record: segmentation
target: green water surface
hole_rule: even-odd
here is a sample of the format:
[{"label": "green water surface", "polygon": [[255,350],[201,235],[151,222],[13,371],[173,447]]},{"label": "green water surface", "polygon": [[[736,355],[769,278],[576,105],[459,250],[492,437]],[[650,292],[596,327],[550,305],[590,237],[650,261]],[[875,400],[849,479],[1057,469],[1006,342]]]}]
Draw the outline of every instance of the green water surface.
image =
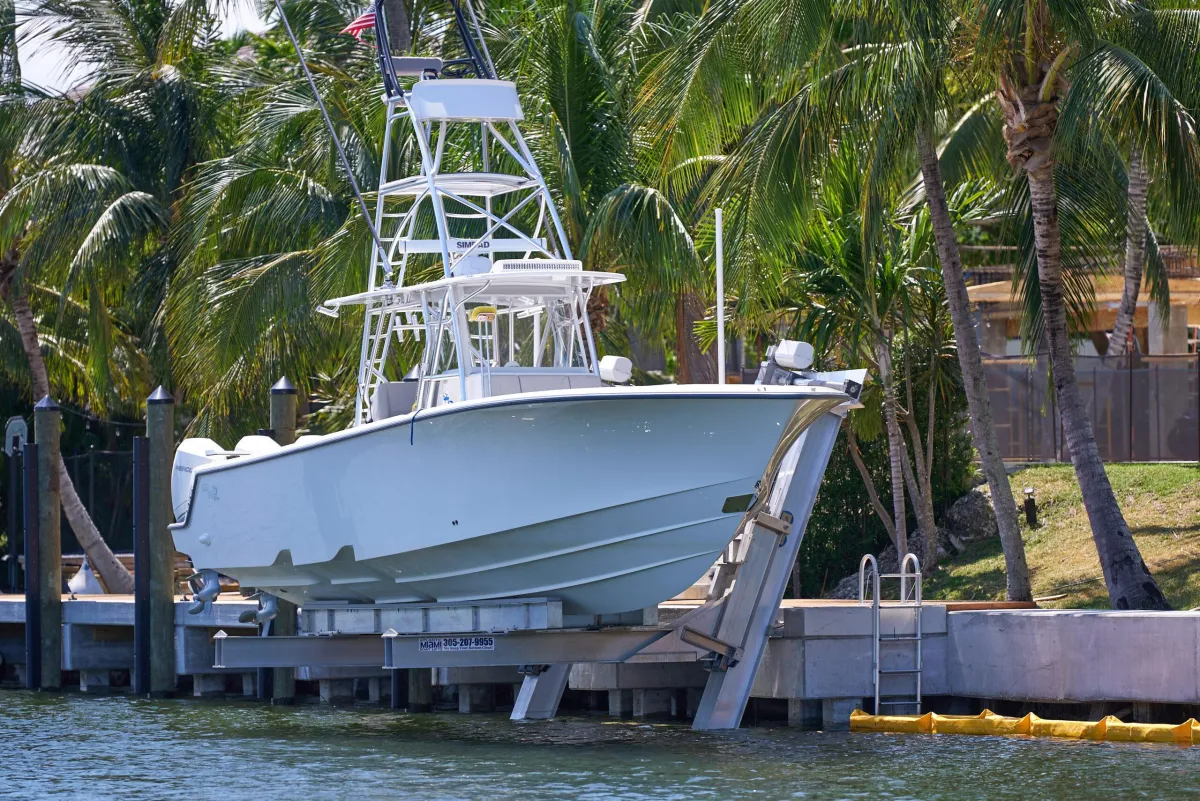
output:
[{"label": "green water surface", "polygon": [[405,715],[377,709],[273,708],[249,702],[151,701],[0,690],[0,798],[226,799],[466,799],[475,800],[610,799],[955,799],[1200,798],[1200,749],[1171,746],[979,737],[801,732],[784,728],[749,728],[727,733],[694,733],[682,725],[652,725],[594,717],[567,717],[548,722],[513,724],[503,715]]}]

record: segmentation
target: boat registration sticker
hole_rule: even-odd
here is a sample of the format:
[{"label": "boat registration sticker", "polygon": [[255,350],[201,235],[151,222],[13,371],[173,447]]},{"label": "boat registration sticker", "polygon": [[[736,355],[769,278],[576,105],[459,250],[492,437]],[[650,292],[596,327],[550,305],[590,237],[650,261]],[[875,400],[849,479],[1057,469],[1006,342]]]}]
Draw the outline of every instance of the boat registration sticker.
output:
[{"label": "boat registration sticker", "polygon": [[462,636],[460,637],[443,637],[423,638],[419,639],[419,651],[423,653],[432,652],[491,651],[495,651],[495,636]]}]

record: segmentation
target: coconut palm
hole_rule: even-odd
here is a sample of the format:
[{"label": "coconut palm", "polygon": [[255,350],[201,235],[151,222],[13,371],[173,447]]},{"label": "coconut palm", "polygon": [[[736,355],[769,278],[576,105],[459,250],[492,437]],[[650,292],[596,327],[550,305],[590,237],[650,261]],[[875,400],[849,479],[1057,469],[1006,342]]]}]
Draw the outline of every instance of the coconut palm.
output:
[{"label": "coconut palm", "polygon": [[1123,261],[1124,284],[1120,303],[1109,343],[1108,355],[1120,356],[1125,354],[1132,337],[1134,317],[1143,277],[1146,243],[1149,226],[1146,214],[1147,191],[1149,178],[1141,155],[1135,147],[1130,153],[1128,164],[1128,172],[1126,244]]},{"label": "coconut palm", "polygon": [[[710,184],[723,203],[741,208],[733,238],[759,247],[784,246],[805,212],[809,181],[816,180],[830,149],[850,135],[871,145],[863,170],[869,190],[863,195],[865,227],[878,232],[881,198],[919,167],[910,156],[916,144],[945,282],[977,449],[993,492],[1006,559],[1010,598],[1029,600],[1031,593],[1015,507],[996,441],[978,343],[970,310],[945,188],[938,169],[936,131],[948,130],[964,140],[980,131],[974,108],[959,120],[946,87],[949,13],[937,4],[924,4],[922,14],[896,3],[867,8],[857,5],[748,0],[712,5],[689,35],[657,64],[646,104],[653,119],[670,121],[661,135],[668,165],[675,150],[684,165],[695,160],[704,148],[727,153]],[[792,21],[786,37],[777,41],[756,21],[773,15]],[[758,53],[770,70],[750,69],[729,54]],[[742,303],[755,296],[769,306],[774,299],[750,286],[763,283],[752,279],[743,282]],[[738,76],[776,75],[773,82],[739,83]],[[777,94],[754,101],[763,83]],[[914,499],[929,499],[931,494],[912,487]],[[720,103],[721,113],[712,115],[706,104]],[[932,516],[931,503],[921,503],[923,516]],[[679,132],[685,128],[699,132],[686,138]],[[726,144],[731,136],[741,136],[736,146]],[[974,157],[970,145],[955,143]],[[873,238],[864,229],[863,239],[868,245]]]},{"label": "coconut palm", "polygon": [[996,78],[996,96],[1005,119],[1004,133],[1011,167],[1028,185],[1043,320],[1064,435],[1090,520],[1111,602],[1117,608],[1166,609],[1167,603],[1143,561],[1108,481],[1075,376],[1064,286],[1063,255],[1055,164],[1075,148],[1085,151],[1108,131],[1119,131],[1144,157],[1168,164],[1184,176],[1195,175],[1200,149],[1191,113],[1174,90],[1194,83],[1200,14],[1193,10],[1160,9],[1145,3],[1118,5],[1087,2],[1067,4],[1005,0],[983,0],[974,9],[980,32],[973,51],[974,67]]},{"label": "coconut palm", "polygon": [[[1132,344],[1133,323],[1143,279],[1149,291],[1150,301],[1166,312],[1170,307],[1170,290],[1167,271],[1159,246],[1164,237],[1179,243],[1194,243],[1200,240],[1199,221],[1194,214],[1194,202],[1177,203],[1178,197],[1172,197],[1181,187],[1172,174],[1153,181],[1145,158],[1131,145],[1126,172],[1125,239],[1122,264],[1123,288],[1107,354],[1119,356],[1127,352]],[[1200,103],[1200,98],[1190,98],[1187,107],[1194,110]],[[1192,188],[1185,182],[1182,189]]]},{"label": "coconut palm", "polygon": [[[953,358],[943,344],[950,339],[943,294],[932,263],[932,243],[928,215],[921,210],[915,214],[891,197],[881,207],[882,224],[868,227],[874,240],[869,247],[863,245],[861,155],[844,148],[825,170],[812,215],[796,235],[800,256],[776,278],[786,299],[777,312],[776,326],[785,326],[788,333],[811,342],[827,363],[849,366],[870,364],[879,379],[879,399],[868,398],[868,407],[877,411],[854,423],[858,429],[879,427],[870,419],[880,415],[888,441],[893,509],[885,510],[857,451],[858,430],[850,429],[847,441],[874,507],[901,555],[908,551],[905,493],[911,498],[921,536],[917,549],[929,568],[937,561],[937,534],[932,501],[933,435],[936,424],[936,393],[949,375],[944,358]],[[928,352],[929,371],[922,377],[929,392],[927,420],[919,422],[915,417],[913,350]]]},{"label": "coconut palm", "polygon": [[[286,37],[277,28],[248,40],[250,55],[227,66],[227,80],[238,89],[239,123],[226,153],[199,166],[189,187],[171,245],[181,264],[166,305],[166,325],[180,379],[196,406],[192,430],[221,438],[260,425],[265,415],[265,389],[280,375],[294,376],[300,393],[320,394],[328,401],[322,424],[335,427],[348,422],[351,409],[327,394],[354,393],[356,370],[343,362],[361,328],[348,318],[334,321],[315,313],[322,300],[359,291],[366,281],[369,235],[317,105]],[[304,49],[360,187],[370,194],[378,181],[383,121],[373,49],[351,37],[337,34],[355,12],[350,3],[285,3],[285,12]],[[410,159],[412,142],[404,138],[397,146]]]},{"label": "coconut palm", "polygon": [[[217,19],[204,1],[123,3],[112,0],[44,0],[31,6],[33,26],[48,26],[74,57],[95,67],[78,98],[28,95],[17,101],[9,121],[20,120],[14,182],[7,186],[0,207],[7,259],[3,282],[6,304],[20,332],[34,394],[72,395],[49,356],[70,361],[74,342],[86,343],[74,372],[86,375],[86,405],[99,414],[136,408],[146,393],[148,372],[170,383],[170,362],[159,324],[158,308],[174,266],[165,242],[185,177],[222,131],[222,103],[209,70],[214,54],[224,52],[217,40]],[[63,513],[109,591],[131,591],[130,576],[105,546],[62,467]]]},{"label": "coconut palm", "polygon": [[[874,108],[870,97],[888,97],[893,114],[865,115],[868,135],[878,143],[882,155],[916,147],[921,184],[928,207],[970,416],[972,437],[992,496],[1005,561],[1007,597],[1011,600],[1032,600],[1032,591],[1014,499],[998,446],[979,342],[965,282],[960,251],[938,150],[955,149],[961,158],[972,159],[989,130],[977,103],[969,103],[965,115],[952,112],[959,98],[952,97],[948,79],[951,68],[954,18],[948,5],[941,3],[902,3],[878,7],[872,34],[880,53],[867,52],[864,76],[852,98],[862,102],[859,108]],[[950,122],[944,141],[938,142],[939,121]]]}]

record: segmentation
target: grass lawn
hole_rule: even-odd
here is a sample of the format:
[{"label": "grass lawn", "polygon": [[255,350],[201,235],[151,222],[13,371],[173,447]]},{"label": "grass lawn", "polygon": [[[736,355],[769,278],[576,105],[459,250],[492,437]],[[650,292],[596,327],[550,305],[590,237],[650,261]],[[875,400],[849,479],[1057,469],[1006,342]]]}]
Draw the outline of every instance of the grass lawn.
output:
[{"label": "grass lawn", "polygon": [[[1200,466],[1179,464],[1107,465],[1107,472],[1123,512],[1146,563],[1174,609],[1200,608]],[[1021,514],[1023,535],[1035,598],[1066,593],[1063,600],[1040,603],[1049,608],[1109,608],[1109,600],[1079,489],[1069,464],[1028,468],[1011,475],[1014,497],[1023,502],[1023,487],[1035,488],[1040,522],[1038,529],[1028,529]],[[934,575],[925,581],[924,594],[929,599],[998,600],[1005,598],[1004,562],[999,539],[970,545],[964,553],[944,560]]]}]

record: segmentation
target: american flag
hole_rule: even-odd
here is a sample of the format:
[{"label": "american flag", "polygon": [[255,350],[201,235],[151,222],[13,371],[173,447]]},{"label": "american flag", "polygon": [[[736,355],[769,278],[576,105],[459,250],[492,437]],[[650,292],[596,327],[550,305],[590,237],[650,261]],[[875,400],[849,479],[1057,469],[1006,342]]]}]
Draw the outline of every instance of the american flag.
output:
[{"label": "american flag", "polygon": [[372,3],[364,13],[355,19],[340,32],[342,34],[350,34],[360,39],[362,32],[375,26],[376,22],[376,14],[375,5]]}]

